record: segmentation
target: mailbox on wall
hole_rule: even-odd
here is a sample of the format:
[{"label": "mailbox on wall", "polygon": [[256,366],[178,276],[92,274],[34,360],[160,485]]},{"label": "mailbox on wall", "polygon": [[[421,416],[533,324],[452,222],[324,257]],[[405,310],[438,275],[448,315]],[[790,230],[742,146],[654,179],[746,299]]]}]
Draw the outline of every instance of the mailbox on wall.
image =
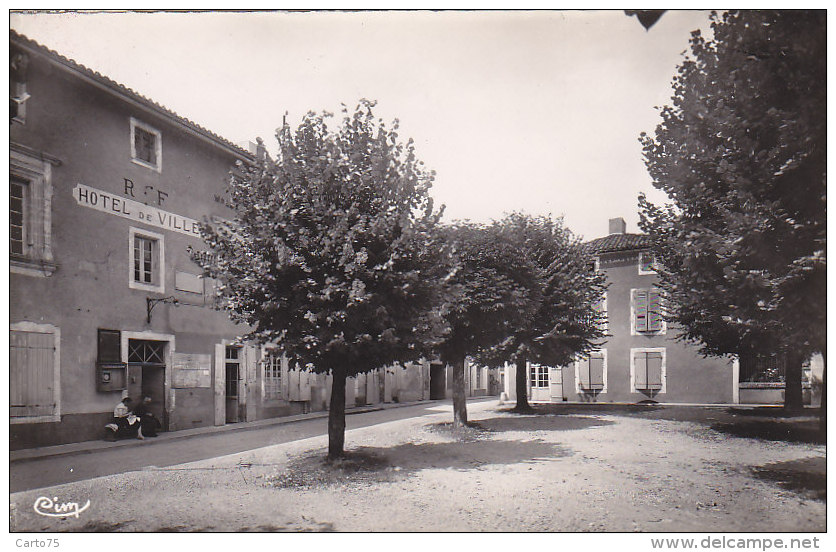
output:
[{"label": "mailbox on wall", "polygon": [[119,391],[126,388],[126,364],[122,363],[98,363],[96,372],[97,390],[102,392],[115,391]]}]

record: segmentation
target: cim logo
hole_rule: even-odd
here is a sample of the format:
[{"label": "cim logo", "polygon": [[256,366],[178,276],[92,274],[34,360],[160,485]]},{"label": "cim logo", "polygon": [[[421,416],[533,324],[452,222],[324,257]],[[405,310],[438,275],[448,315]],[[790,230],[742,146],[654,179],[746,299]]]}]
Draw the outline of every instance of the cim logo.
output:
[{"label": "cim logo", "polygon": [[61,517],[61,518],[73,516],[78,518],[80,513],[86,510],[90,505],[89,499],[81,508],[77,502],[69,502],[59,503],[57,497],[52,498],[41,496],[36,499],[33,506],[34,511],[40,515],[50,517]]}]

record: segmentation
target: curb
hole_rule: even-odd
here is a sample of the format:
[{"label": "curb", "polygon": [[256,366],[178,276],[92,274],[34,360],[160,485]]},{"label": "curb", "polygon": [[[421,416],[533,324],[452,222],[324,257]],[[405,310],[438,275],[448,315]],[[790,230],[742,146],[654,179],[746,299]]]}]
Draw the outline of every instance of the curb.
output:
[{"label": "curb", "polygon": [[[144,440],[130,439],[124,439],[113,442],[104,440],[98,440],[10,451],[9,456],[9,464],[16,464],[46,458],[87,454],[91,454],[101,451],[124,447],[150,445],[166,442],[173,439],[181,440],[231,431],[249,431],[277,425],[289,424],[303,421],[328,418],[328,410],[304,414],[218,426],[212,426],[161,433],[158,438],[148,438]],[[345,416],[426,404],[435,404],[441,400],[423,400],[404,403],[391,403],[346,409]],[[482,397],[473,397],[477,399]]]}]

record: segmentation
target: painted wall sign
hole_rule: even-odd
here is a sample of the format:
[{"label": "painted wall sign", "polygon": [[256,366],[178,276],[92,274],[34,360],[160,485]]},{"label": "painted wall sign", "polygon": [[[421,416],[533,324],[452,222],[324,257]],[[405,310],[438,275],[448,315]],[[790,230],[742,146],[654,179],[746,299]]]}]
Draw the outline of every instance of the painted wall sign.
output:
[{"label": "painted wall sign", "polygon": [[77,184],[73,190],[74,198],[79,205],[109,214],[118,216],[159,228],[184,234],[195,237],[200,237],[199,221],[176,214],[126,198],[81,184]]},{"label": "painted wall sign", "polygon": [[210,375],[211,365],[211,354],[196,354],[172,353],[173,380],[172,387],[177,388],[194,388],[203,387],[207,388],[211,387],[211,379]]}]

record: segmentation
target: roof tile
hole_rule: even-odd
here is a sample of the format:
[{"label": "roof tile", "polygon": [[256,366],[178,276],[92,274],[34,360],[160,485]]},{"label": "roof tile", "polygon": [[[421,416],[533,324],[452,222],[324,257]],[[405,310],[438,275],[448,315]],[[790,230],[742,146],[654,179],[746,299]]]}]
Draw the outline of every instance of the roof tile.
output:
[{"label": "roof tile", "polygon": [[587,242],[584,245],[587,251],[594,254],[621,251],[645,249],[649,248],[651,244],[651,240],[649,236],[645,234],[613,234]]}]

